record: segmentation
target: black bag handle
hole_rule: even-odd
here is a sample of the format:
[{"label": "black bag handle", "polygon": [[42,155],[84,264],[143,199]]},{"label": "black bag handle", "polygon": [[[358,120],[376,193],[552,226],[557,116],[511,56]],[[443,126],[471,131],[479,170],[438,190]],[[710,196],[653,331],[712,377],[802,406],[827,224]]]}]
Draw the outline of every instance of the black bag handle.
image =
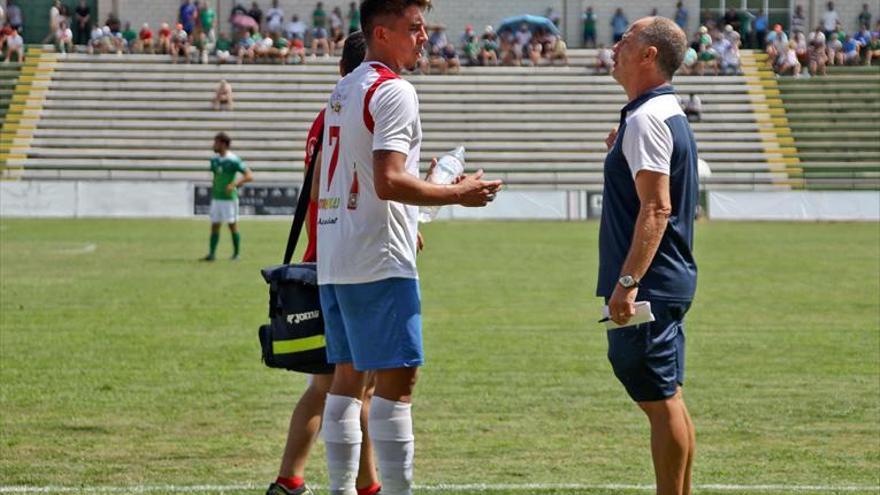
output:
[{"label": "black bag handle", "polygon": [[323,135],[323,128],[318,136],[311,158],[309,168],[305,175],[304,182],[300,192],[297,205],[289,234],[286,250],[284,255],[283,264],[288,265],[292,258],[294,252],[305,221],[310,199],[312,181],[315,168],[317,164],[317,157],[321,151]]}]

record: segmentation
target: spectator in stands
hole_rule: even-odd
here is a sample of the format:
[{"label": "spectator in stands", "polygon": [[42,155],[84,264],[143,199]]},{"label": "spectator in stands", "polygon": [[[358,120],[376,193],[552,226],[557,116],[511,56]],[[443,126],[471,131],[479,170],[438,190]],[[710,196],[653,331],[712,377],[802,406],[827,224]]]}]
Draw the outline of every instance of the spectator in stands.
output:
[{"label": "spectator in stands", "polygon": [[488,66],[490,65],[497,66],[499,62],[498,55],[499,45],[496,33],[491,25],[487,25],[481,38],[480,51],[480,58],[482,66]]},{"label": "spectator in stands", "polygon": [[274,41],[266,31],[260,34],[259,39],[255,39],[255,43],[253,47],[254,57],[255,61],[259,61],[261,59],[267,59],[271,56],[271,52],[274,45]]},{"label": "spectator in stands", "polygon": [[724,26],[731,25],[738,33],[739,27],[739,16],[735,8],[731,7],[724,13],[722,24]]},{"label": "spectator in stands", "polygon": [[697,73],[698,62],[698,55],[696,50],[693,45],[688,47],[685,53],[680,70],[684,75],[693,75]]},{"label": "spectator in stands", "polygon": [[676,5],[676,10],[675,14],[674,19],[677,25],[683,30],[687,31],[689,13],[680,0]]},{"label": "spectator in stands", "polygon": [[215,31],[216,11],[212,8],[210,3],[206,0],[204,0],[198,10],[199,12],[199,23],[201,31],[206,34],[208,42],[214,42],[216,38]]},{"label": "spectator in stands", "polygon": [[552,66],[556,60],[560,60],[564,66],[568,66],[567,49],[567,45],[562,37],[549,32],[544,35],[543,39],[544,51],[543,49],[544,56],[549,62]]},{"label": "spectator in stands", "polygon": [[133,51],[136,53],[153,53],[154,49],[153,42],[153,34],[148,23],[144,23],[138,34],[137,39],[133,47]]},{"label": "spectator in stands", "polygon": [[108,15],[106,20],[104,24],[109,29],[110,33],[114,34],[121,33],[121,21],[115,13],[111,12]]},{"label": "spectator in stands", "polygon": [[197,20],[198,20],[198,8],[193,4],[193,0],[181,0],[181,5],[179,11],[179,18],[177,23],[181,25],[181,29],[188,34],[194,32]]},{"label": "spectator in stands", "polygon": [[245,58],[248,58],[251,63],[254,59],[254,47],[257,41],[258,33],[254,27],[251,32],[242,32],[239,38],[237,49],[237,64],[242,64]]},{"label": "spectator in stands", "polygon": [[756,18],[754,24],[756,42],[755,46],[762,50],[766,50],[766,38],[768,34],[769,20],[766,12],[762,9],[760,13]]},{"label": "spectator in stands", "polygon": [[880,33],[872,33],[872,37],[865,49],[865,65],[871,65],[874,59],[880,59]]},{"label": "spectator in stands", "polygon": [[289,63],[296,64],[306,64],[306,53],[305,44],[303,40],[299,38],[290,39],[290,50],[288,60]]},{"label": "spectator in stands", "polygon": [[258,31],[262,27],[263,19],[263,11],[259,8],[258,3],[255,1],[253,1],[250,10],[248,10],[247,15],[254,19],[257,25]]},{"label": "spectator in stands", "polygon": [[715,28],[717,25],[717,20],[715,16],[711,10],[707,8],[704,8],[701,13],[700,20],[700,25],[709,28]]},{"label": "spectator in stands", "polygon": [[157,41],[158,52],[162,54],[171,54],[171,47],[172,31],[167,23],[162,23],[158,32]]},{"label": "spectator in stands", "polygon": [[719,42],[720,56],[719,58],[721,73],[725,75],[735,75],[739,74],[740,60],[740,56],[739,47],[728,39],[722,37]]},{"label": "spectator in stands", "polygon": [[200,30],[190,36],[190,40],[191,46],[188,52],[188,59],[191,55],[195,56],[198,63],[207,64],[209,56],[209,45],[208,36],[204,31]]},{"label": "spectator in stands", "polygon": [[704,75],[706,67],[712,68],[716,76],[718,73],[718,58],[719,54],[712,47],[713,40],[706,26],[701,26],[699,33],[699,63],[697,67],[699,75]]},{"label": "spectator in stands", "polygon": [[269,55],[272,60],[278,60],[282,65],[287,64],[290,53],[290,41],[280,35],[281,34],[273,33],[275,34],[270,34],[273,44]]},{"label": "spectator in stands", "polygon": [[826,6],[826,11],[821,15],[821,20],[826,39],[830,37],[835,31],[840,21],[839,15],[835,9],[833,2],[828,2]]},{"label": "spectator in stands", "polygon": [[589,48],[596,48],[596,23],[597,19],[592,6],[586,8],[585,12],[582,16],[583,32],[583,46]]},{"label": "spectator in stands", "polygon": [[[12,27],[5,23],[0,25],[0,57],[4,56],[5,41],[8,37],[12,35],[13,31]],[[0,6],[0,9],[2,9],[2,6]]]},{"label": "spectator in stands", "polygon": [[756,16],[747,9],[742,9],[738,11],[740,24],[740,28],[739,32],[741,36],[741,47],[752,48],[756,46],[754,38],[754,23]]},{"label": "spectator in stands", "polygon": [[528,55],[527,50],[532,38],[532,34],[527,23],[523,23],[515,34],[513,49],[513,54],[515,58],[515,65],[521,65],[524,56]]},{"label": "spectator in stands", "polygon": [[348,34],[350,35],[361,30],[360,21],[360,13],[357,2],[351,2],[349,6],[349,10],[346,16],[349,22]]},{"label": "spectator in stands", "polygon": [[803,12],[803,7],[801,4],[797,4],[791,17],[790,26],[790,33],[793,39],[796,33],[806,33],[807,29],[807,22],[806,17]]},{"label": "spectator in stands", "polygon": [[24,61],[24,40],[16,28],[10,25],[12,32],[5,38],[5,45],[6,53],[4,63],[9,63],[14,53],[16,56],[16,60],[20,63]]},{"label": "spectator in stands", "polygon": [[233,90],[231,84],[225,80],[221,80],[215,92],[215,95],[212,101],[212,106],[215,111],[220,111],[226,104],[226,108],[231,111],[234,110],[234,103]]},{"label": "spectator in stands", "polygon": [[824,48],[826,41],[826,37],[823,30],[821,25],[817,25],[814,31],[808,35],[807,40],[810,43],[818,42]]},{"label": "spectator in stands", "polygon": [[687,101],[679,101],[681,107],[686,116],[688,121],[692,123],[701,121],[702,115],[702,103],[700,98],[694,93],[690,93]]},{"label": "spectator in stands", "polygon": [[[808,67],[810,74],[814,76],[823,75],[827,74],[826,67],[828,58],[824,41],[815,40],[808,44]],[[824,40],[824,33],[822,39]]]},{"label": "spectator in stands", "polygon": [[791,74],[796,77],[800,77],[801,65],[797,58],[796,51],[796,45],[793,41],[784,46],[778,56],[777,73],[781,75]]},{"label": "spectator in stands", "polygon": [[61,18],[61,5],[60,0],[53,0],[53,1],[49,9],[49,29],[46,37],[42,40],[42,44],[47,44],[54,38],[57,42],[56,35]]},{"label": "spectator in stands", "polygon": [[543,32],[538,31],[530,39],[529,43],[524,48],[529,64],[530,65],[536,67],[539,65],[542,58],[544,47],[542,41]]},{"label": "spectator in stands", "polygon": [[279,5],[278,0],[272,0],[272,6],[266,14],[266,25],[269,32],[273,34],[279,34],[282,32],[284,24],[284,11]]},{"label": "spectator in stands", "polygon": [[741,36],[739,32],[733,28],[735,27],[727,23],[724,28],[723,36],[733,45],[738,48],[742,45],[741,40]]},{"label": "spectator in stands", "polygon": [[847,35],[843,43],[843,60],[845,65],[857,65],[860,63],[859,46],[852,36]]},{"label": "spectator in stands", "polygon": [[461,37],[461,50],[464,55],[467,65],[472,66],[479,65],[480,51],[480,41],[475,33],[472,25],[468,23],[465,27],[465,31]]},{"label": "spectator in stands", "polygon": [[87,45],[89,40],[91,17],[91,11],[89,6],[87,0],[79,0],[79,3],[74,12],[74,20],[73,24],[74,36],[75,45]]},{"label": "spectator in stands", "polygon": [[788,37],[780,24],[776,24],[771,32],[766,36],[766,48],[765,50],[771,60],[777,60],[779,56],[784,50],[786,46],[788,46],[789,41]]},{"label": "spectator in stands", "polygon": [[14,0],[7,0],[6,15],[6,23],[11,26],[20,36],[23,31],[23,17],[21,9],[15,2]]},{"label": "spectator in stands", "polygon": [[622,8],[617,8],[614,15],[610,21],[612,28],[613,38],[614,44],[620,41],[629,24],[629,22],[623,12]]},{"label": "spectator in stands", "polygon": [[803,32],[794,32],[791,40],[794,42],[796,55],[802,67],[809,67],[809,54],[808,43]]},{"label": "spectator in stands", "polygon": [[872,16],[869,10],[869,4],[863,4],[861,13],[857,16],[858,26],[866,29],[870,29],[871,22]]},{"label": "spectator in stands", "polygon": [[90,38],[87,50],[89,54],[102,53],[107,53],[106,46],[104,42],[104,35],[102,27],[95,25],[90,34]]},{"label": "spectator in stands", "polygon": [[123,30],[121,34],[125,46],[125,50],[129,53],[133,53],[134,47],[136,42],[138,38],[138,34],[131,26],[130,22],[126,22]]},{"label": "spectator in stands", "polygon": [[613,59],[613,51],[601,43],[598,50],[595,68],[595,73],[600,74],[604,73],[609,74],[612,69],[614,64]]},{"label": "spectator in stands", "polygon": [[[5,27],[6,23],[6,13],[4,8],[2,4],[0,4],[0,28]],[[2,43],[0,43],[0,49],[2,49]]]},{"label": "spectator in stands", "polygon": [[442,72],[443,74],[459,72],[461,65],[455,46],[451,43],[449,43],[441,50],[441,54],[444,61],[445,70]]},{"label": "spectator in stands", "polygon": [[189,36],[183,24],[178,22],[171,37],[171,47],[170,52],[172,63],[176,64],[178,61],[178,57],[182,57],[187,64],[190,62],[189,55],[190,44],[189,40]]},{"label": "spectator in stands", "polygon": [[323,8],[323,2],[318,2],[315,9],[312,14],[313,23],[312,38],[312,59],[317,57],[318,47],[322,48],[323,52],[325,58],[329,58],[331,47],[328,40],[329,34],[327,30],[327,15]]},{"label": "spectator in stands", "polygon": [[291,40],[298,39],[304,42],[307,30],[307,26],[304,22],[300,21],[298,15],[294,14],[291,19],[291,21],[285,24],[284,31],[284,36]]},{"label": "spectator in stands", "polygon": [[730,41],[722,35],[716,33],[709,51],[712,53],[713,57],[711,61],[707,61],[706,65],[712,67],[716,76],[719,75],[720,71],[725,67],[725,57],[732,45]]},{"label": "spectator in stands", "polygon": [[58,29],[55,34],[56,47],[59,53],[65,54],[74,51],[73,37],[73,33],[65,20],[62,20],[59,25]]},{"label": "spectator in stands", "polygon": [[844,61],[843,48],[844,50],[843,44],[839,38],[833,34],[830,36],[826,36],[826,44],[828,63],[831,65],[843,65]]},{"label": "spectator in stands", "polygon": [[341,47],[345,37],[344,23],[341,8],[337,6],[333,8],[329,16],[330,34],[331,43],[334,51],[339,47]]},{"label": "spectator in stands", "polygon": [[217,39],[214,49],[218,65],[227,63],[232,56],[232,43],[228,36],[225,32],[221,32]]}]

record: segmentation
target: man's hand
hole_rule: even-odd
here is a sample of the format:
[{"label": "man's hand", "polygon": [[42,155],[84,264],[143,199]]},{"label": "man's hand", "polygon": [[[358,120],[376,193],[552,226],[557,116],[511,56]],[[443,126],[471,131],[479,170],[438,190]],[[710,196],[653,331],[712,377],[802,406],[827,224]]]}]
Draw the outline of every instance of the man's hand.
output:
[{"label": "man's hand", "polygon": [[226,187],[226,192],[227,194],[231,194],[236,188],[236,186],[234,182],[230,182]]},{"label": "man's hand", "polygon": [[432,175],[437,165],[438,161],[437,157],[433,158],[430,165],[425,177],[425,180],[430,182],[431,180]]},{"label": "man's hand", "polygon": [[609,317],[611,320],[620,325],[625,325],[635,314],[635,308],[634,304],[638,290],[637,286],[628,289],[624,288],[618,283],[615,287],[614,291],[608,303]]},{"label": "man's hand", "polygon": [[462,176],[461,180],[456,183],[454,187],[459,188],[459,199],[458,204],[468,207],[481,207],[486,205],[495,199],[497,193],[501,188],[503,184],[501,180],[487,181],[482,180],[484,173],[481,168],[475,174],[468,176]]},{"label": "man's hand", "polygon": [[609,133],[605,140],[605,143],[608,151],[610,151],[613,147],[617,137],[618,131],[617,127],[614,127]]},{"label": "man's hand", "polygon": [[417,252],[421,252],[424,248],[425,245],[423,236],[420,231],[417,234]]}]

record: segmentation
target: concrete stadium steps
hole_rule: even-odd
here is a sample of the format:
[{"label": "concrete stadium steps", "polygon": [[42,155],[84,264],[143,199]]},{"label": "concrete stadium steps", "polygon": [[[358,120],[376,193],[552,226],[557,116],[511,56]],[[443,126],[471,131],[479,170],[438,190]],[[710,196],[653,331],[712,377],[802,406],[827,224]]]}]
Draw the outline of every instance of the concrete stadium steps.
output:
[{"label": "concrete stadium steps", "polygon": [[[36,123],[24,163],[24,177],[61,178],[189,178],[208,181],[207,165],[213,134],[222,130],[232,134],[234,150],[265,180],[300,181],[303,164],[303,145],[308,126],[327,99],[338,77],[335,60],[322,60],[302,66],[260,65],[172,65],[165,56],[93,56],[73,54],[61,57],[46,85],[42,107],[23,116]],[[605,136],[617,122],[626,98],[619,86],[607,75],[595,76],[586,67],[573,65],[567,67],[463,68],[459,75],[406,76],[419,90],[424,134],[423,163],[462,143],[468,148],[468,169],[483,168],[492,175],[522,186],[567,184],[591,187],[601,184]],[[731,187],[788,187],[779,144],[767,140],[768,125],[762,114],[768,107],[750,93],[756,88],[743,77],[676,77],[675,85],[680,93],[698,92],[704,103],[704,121],[693,125],[701,155],[714,169],[710,183]],[[236,110],[216,112],[209,108],[213,93],[220,79],[231,81],[235,92]],[[595,51],[584,51],[578,59],[591,64]]]},{"label": "concrete stadium steps", "polygon": [[802,171],[800,175],[807,187],[823,189],[830,188],[880,189],[880,98],[880,67],[830,67],[827,76],[804,79],[780,78],[778,82]]},{"label": "concrete stadium steps", "polygon": [[14,89],[20,74],[21,63],[11,63],[0,64],[0,123],[4,120],[10,104],[13,98]]}]

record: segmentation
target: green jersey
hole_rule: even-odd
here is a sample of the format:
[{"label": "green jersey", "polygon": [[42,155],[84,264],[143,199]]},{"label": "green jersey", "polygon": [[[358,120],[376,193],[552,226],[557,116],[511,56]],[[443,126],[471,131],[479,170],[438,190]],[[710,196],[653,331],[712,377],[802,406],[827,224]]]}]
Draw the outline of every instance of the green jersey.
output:
[{"label": "green jersey", "polygon": [[129,29],[122,32],[122,36],[130,46],[137,39],[138,35],[133,29]]},{"label": "green jersey", "polygon": [[224,37],[217,38],[217,41],[215,47],[217,51],[226,51],[226,52],[230,51],[231,45],[230,40]]},{"label": "green jersey", "polygon": [[230,183],[234,183],[237,173],[244,173],[247,169],[239,157],[231,153],[227,153],[226,156],[217,155],[211,159],[210,164],[211,171],[213,175],[212,198],[220,200],[235,200],[238,196],[237,191],[234,187],[232,192],[228,193],[226,189]]},{"label": "green jersey", "polygon": [[209,32],[213,27],[216,15],[215,11],[210,8],[200,11],[200,19],[202,27],[204,31]]},{"label": "green jersey", "polygon": [[326,14],[324,10],[316,8],[313,12],[313,24],[315,28],[324,28],[326,25]]},{"label": "green jersey", "polygon": [[359,9],[354,9],[349,12],[349,28],[351,32],[356,31],[361,29],[360,23],[360,14]]}]

